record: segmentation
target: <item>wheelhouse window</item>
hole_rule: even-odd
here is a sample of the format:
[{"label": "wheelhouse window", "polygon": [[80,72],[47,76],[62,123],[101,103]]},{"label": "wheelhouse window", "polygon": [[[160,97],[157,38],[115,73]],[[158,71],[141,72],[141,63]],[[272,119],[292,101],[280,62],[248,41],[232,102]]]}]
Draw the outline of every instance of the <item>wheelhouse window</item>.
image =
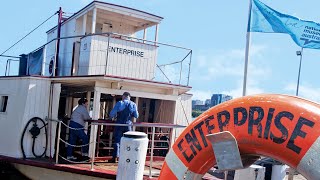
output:
[{"label": "wheelhouse window", "polygon": [[0,96],[0,112],[6,112],[8,99],[8,96]]}]

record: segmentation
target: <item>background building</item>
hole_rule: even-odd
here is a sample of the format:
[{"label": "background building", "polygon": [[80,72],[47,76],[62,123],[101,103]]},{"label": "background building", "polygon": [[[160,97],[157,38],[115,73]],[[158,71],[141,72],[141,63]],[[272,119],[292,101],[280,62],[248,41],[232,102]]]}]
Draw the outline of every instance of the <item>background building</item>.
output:
[{"label": "background building", "polygon": [[192,100],[192,108],[193,108],[197,105],[204,105],[204,102],[200,100]]},{"label": "background building", "polygon": [[232,96],[227,95],[223,94],[213,94],[211,98],[211,106],[214,106],[224,102],[232,99]]},{"label": "background building", "polygon": [[211,99],[206,99],[205,101],[205,105],[209,107],[213,106],[211,104]]},{"label": "background building", "polygon": [[205,101],[197,100],[192,100],[192,117],[194,117],[194,118],[198,116],[205,111],[214,106],[221,103],[232,99],[232,96],[227,95],[223,94],[213,94],[211,98],[212,99],[206,99]]}]

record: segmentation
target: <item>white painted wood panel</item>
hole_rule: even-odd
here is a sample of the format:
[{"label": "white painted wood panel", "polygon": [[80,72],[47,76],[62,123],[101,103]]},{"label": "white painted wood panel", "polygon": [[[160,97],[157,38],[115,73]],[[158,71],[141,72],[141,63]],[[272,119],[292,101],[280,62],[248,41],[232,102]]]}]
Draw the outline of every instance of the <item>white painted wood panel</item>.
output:
[{"label": "white painted wood panel", "polygon": [[[60,42],[59,62],[59,75],[62,76],[71,76],[72,66],[73,47],[73,43],[79,39],[73,38],[69,38],[67,39],[61,39]],[[76,35],[76,19],[72,19],[72,20],[62,26],[61,31],[61,37],[67,37]]]},{"label": "white painted wood panel", "polygon": [[[43,63],[44,61],[44,72],[41,73],[45,76],[50,76],[51,74],[49,72],[49,65],[51,60],[55,60],[54,59],[56,48],[56,41],[52,41],[52,42],[46,45],[45,48],[45,53],[44,58],[45,56]],[[57,33],[56,30],[49,33],[47,35],[47,42],[48,42],[56,38],[57,37]]]},{"label": "white painted wood panel", "polygon": [[[156,63],[157,47],[155,46],[127,40],[115,38],[110,38],[109,49],[108,46],[108,37],[104,36],[89,36],[81,39],[81,45],[79,65],[79,75],[98,75],[105,74],[109,75],[134,78],[151,80],[154,76]],[[106,57],[108,52],[108,58]],[[143,55],[139,54],[143,52]],[[107,68],[105,67],[107,64]]]},{"label": "white painted wood panel", "polygon": [[[52,94],[52,98],[50,100],[51,104],[48,104],[49,108],[48,116],[51,120],[52,119],[58,120],[58,113],[60,97],[61,88],[61,84],[59,83],[55,84],[54,84],[50,87],[52,87],[51,94]],[[46,154],[47,156],[52,157],[54,156],[55,146],[56,132],[57,124],[59,124],[55,121],[52,121],[48,122],[48,148]],[[43,92],[44,94],[46,93],[44,92]],[[44,97],[46,96],[41,96]]]},{"label": "white painted wood panel", "polygon": [[[174,121],[175,124],[187,126],[192,122],[192,99],[192,95],[186,94],[181,94],[178,100],[176,100],[175,114]],[[180,129],[176,129],[173,133],[173,140],[175,141],[176,137],[177,139],[184,129],[182,128],[178,128]]]},{"label": "white painted wood panel", "polygon": [[[1,123],[0,130],[1,133],[0,138],[0,142],[6,146],[0,146],[0,153],[3,155],[15,157],[22,157],[22,154],[20,146],[20,139],[24,128],[27,123],[30,119],[34,117],[38,117],[44,120],[48,113],[48,106],[49,100],[48,100],[50,89],[50,82],[48,79],[27,78],[1,79],[0,82],[1,89],[0,90],[0,95],[6,95],[9,97],[8,100],[7,111],[3,113],[0,113],[0,119]],[[31,124],[28,128],[23,141],[25,152],[27,157],[33,157],[32,152],[32,141],[31,134],[27,131],[32,127]],[[36,140],[35,152],[39,154],[45,149],[43,147],[45,142],[44,129],[42,129],[40,136]],[[41,127],[41,123],[37,124]]]},{"label": "white painted wood panel", "polygon": [[174,122],[175,104],[176,103],[175,101],[163,100],[157,100],[155,104],[155,111],[154,118],[154,122],[159,123],[168,123],[173,124]]},{"label": "white painted wood panel", "polygon": [[7,108],[6,112],[0,113],[0,122],[1,120],[0,133],[1,131],[0,140],[1,144],[6,144],[0,147],[0,151],[1,155],[16,157],[21,157],[20,152],[20,140],[22,129],[21,125],[24,112],[25,103],[27,96],[25,96],[27,90],[28,84],[28,80],[23,80],[15,81],[8,79],[2,79],[0,82],[1,89],[0,90],[0,94],[1,96],[5,95],[8,96],[8,101]]},{"label": "white painted wood panel", "polygon": [[[29,81],[28,90],[26,94],[27,98],[25,103],[24,114],[21,125],[22,125],[22,129],[30,119],[34,117],[38,117],[44,120],[45,122],[45,117],[48,116],[49,97],[50,91],[50,82],[49,80],[39,79],[30,79]],[[25,149],[25,153],[27,157],[34,157],[32,153],[32,144],[33,140],[31,134],[27,131],[25,135],[23,140]],[[44,151],[45,142],[44,127],[41,131],[41,133],[36,140],[35,149],[35,153],[39,155]],[[32,123],[31,123],[28,128],[29,130],[32,126]],[[40,127],[43,126],[40,122],[38,122]]]},{"label": "white painted wood panel", "polygon": [[[59,60],[58,65],[59,63],[58,74],[61,76],[70,76],[71,74],[72,68],[73,44],[76,41],[80,39],[78,38],[69,38],[67,39],[61,39],[60,41]],[[44,70],[43,75],[48,76],[50,76],[49,71],[49,66],[50,60],[54,59],[56,51],[56,41],[54,41],[46,45],[46,51],[45,58],[44,62],[45,66]],[[62,25],[60,37],[65,37],[72,36],[76,35],[77,31],[76,26],[76,19],[72,19],[67,23]],[[57,38],[57,30],[55,30],[47,34],[47,40],[48,42],[52,40],[53,39]]]}]

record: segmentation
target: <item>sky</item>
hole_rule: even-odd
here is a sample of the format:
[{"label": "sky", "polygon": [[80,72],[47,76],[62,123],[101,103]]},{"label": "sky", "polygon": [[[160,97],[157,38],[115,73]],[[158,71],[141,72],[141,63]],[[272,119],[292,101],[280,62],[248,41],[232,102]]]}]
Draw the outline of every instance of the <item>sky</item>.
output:
[{"label": "sky", "polygon": [[[193,50],[190,80],[191,91],[193,98],[203,100],[211,98],[211,94],[222,93],[237,97],[242,95],[244,61],[246,39],[246,29],[248,18],[248,0],[243,1],[229,0],[220,1],[206,0],[199,1],[185,0],[111,0],[106,2],[127,6],[164,17],[159,29],[159,42],[173,44],[189,48]],[[301,49],[292,40],[288,34],[274,34],[252,33],[251,38],[250,58],[248,74],[247,94],[271,93],[295,95],[298,75],[299,59],[295,52]],[[38,0],[22,1],[13,0],[0,2],[3,8],[0,12],[1,21],[0,48],[1,53],[39,24],[52,15],[61,6],[64,11],[71,14],[79,10],[92,1],[86,0]],[[299,96],[315,101],[320,102],[320,51],[313,49],[304,49],[300,81]],[[306,20],[320,22],[319,12],[318,8],[320,4],[319,0],[260,0],[265,4],[280,12]],[[8,55],[16,55],[32,51],[46,42],[46,31],[58,23],[56,15],[28,37],[20,44],[6,53]],[[0,58],[0,68],[3,72],[6,63],[5,59]]]}]

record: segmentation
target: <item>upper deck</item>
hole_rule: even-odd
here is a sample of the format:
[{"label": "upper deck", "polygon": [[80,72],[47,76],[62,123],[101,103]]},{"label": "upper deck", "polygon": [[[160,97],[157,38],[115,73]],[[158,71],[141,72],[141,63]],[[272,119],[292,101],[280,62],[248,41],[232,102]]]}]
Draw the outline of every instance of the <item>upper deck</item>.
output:
[{"label": "upper deck", "polygon": [[[189,86],[189,78],[191,62],[192,50],[190,49],[168,44],[158,42],[159,24],[163,18],[159,16],[131,8],[116,5],[97,1],[94,1],[68,18],[62,21],[59,35],[59,26],[55,26],[47,32],[47,43],[36,50],[27,54],[20,55],[19,59],[12,58],[7,60],[7,68],[3,75],[39,75],[49,77],[92,76],[100,75],[149,81],[150,82],[159,82],[185,86]],[[19,64],[19,73],[14,73],[12,68],[15,64]]]}]

